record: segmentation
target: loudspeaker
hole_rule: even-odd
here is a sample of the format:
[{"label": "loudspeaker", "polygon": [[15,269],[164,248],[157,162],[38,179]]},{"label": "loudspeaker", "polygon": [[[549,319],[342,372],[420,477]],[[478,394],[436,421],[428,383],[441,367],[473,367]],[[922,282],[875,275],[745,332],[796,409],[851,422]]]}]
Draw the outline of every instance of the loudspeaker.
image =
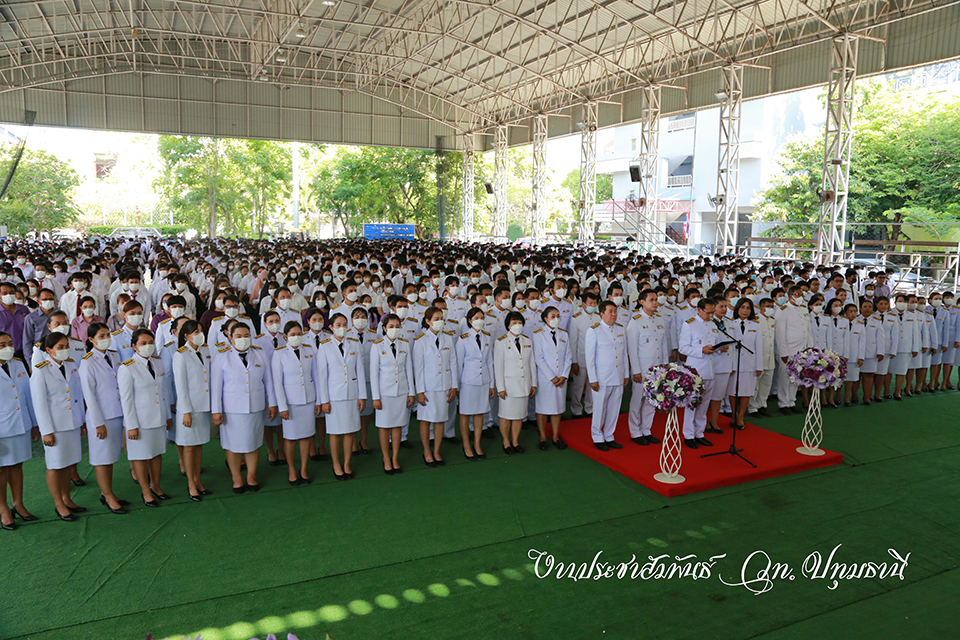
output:
[{"label": "loudspeaker", "polygon": [[484,185],[487,193],[491,195],[494,194],[494,189],[492,183],[489,182],[485,182]]},{"label": "loudspeaker", "polygon": [[630,178],[632,182],[641,182],[640,168],[639,164],[632,164],[629,166]]}]

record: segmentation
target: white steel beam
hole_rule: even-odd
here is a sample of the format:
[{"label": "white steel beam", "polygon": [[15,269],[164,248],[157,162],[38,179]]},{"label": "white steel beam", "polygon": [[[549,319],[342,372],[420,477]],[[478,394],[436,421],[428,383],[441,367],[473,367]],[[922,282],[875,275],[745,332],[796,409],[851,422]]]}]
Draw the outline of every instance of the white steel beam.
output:
[{"label": "white steel beam", "polygon": [[503,242],[507,241],[506,228],[506,215],[507,203],[506,196],[508,139],[507,135],[508,129],[506,125],[499,125],[495,129],[494,191],[494,209],[492,233],[494,242]]},{"label": "white steel beam", "polygon": [[640,201],[637,213],[638,218],[637,241],[652,242],[660,235],[656,226],[658,192],[657,171],[659,160],[658,150],[659,140],[659,126],[661,107],[661,87],[653,85],[644,88],[638,163],[640,176]]},{"label": "white steel beam", "polygon": [[544,224],[546,201],[546,185],[547,179],[546,156],[547,124],[547,115],[539,114],[534,118],[533,149],[532,194],[531,213],[531,234],[535,245],[540,246],[545,243],[545,233]]},{"label": "white steel beam", "polygon": [[473,133],[465,133],[463,137],[463,169],[462,192],[462,212],[461,239],[466,242],[471,242],[475,240],[474,229],[474,211],[475,147],[475,137]]},{"label": "white steel beam", "polygon": [[854,84],[855,86],[859,38],[850,34],[845,34],[832,39],[832,66],[827,87],[827,117],[825,127],[821,204],[818,228],[817,259],[820,264],[842,262],[846,231],[849,176],[853,137],[853,120],[855,104]]},{"label": "white steel beam", "polygon": [[595,238],[594,209],[596,197],[596,142],[597,120],[597,102],[593,101],[583,103],[583,112],[582,121],[578,124],[581,128],[581,152],[578,226],[579,230],[579,241],[583,243],[592,243]]},{"label": "white steel beam", "polygon": [[733,64],[720,69],[723,78],[722,93],[717,95],[720,102],[717,193],[714,199],[717,218],[715,247],[725,253],[736,253],[738,245],[738,201],[740,157],[740,136],[743,69],[742,65]]}]

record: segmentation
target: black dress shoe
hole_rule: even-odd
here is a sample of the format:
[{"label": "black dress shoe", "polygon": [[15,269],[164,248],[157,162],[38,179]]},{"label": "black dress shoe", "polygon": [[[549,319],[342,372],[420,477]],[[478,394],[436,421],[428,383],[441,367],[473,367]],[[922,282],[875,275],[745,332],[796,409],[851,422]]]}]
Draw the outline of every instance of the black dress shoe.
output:
[{"label": "black dress shoe", "polygon": [[558,439],[554,441],[554,446],[558,449],[562,450],[567,448],[568,446],[562,438],[558,438]]},{"label": "black dress shoe", "polygon": [[782,407],[781,406],[780,411],[783,415],[792,415],[793,412],[790,407]]},{"label": "black dress shoe", "polygon": [[583,415],[584,418],[592,418],[592,413],[586,412]]},{"label": "black dress shoe", "polygon": [[288,478],[288,483],[292,486],[296,487],[300,485],[301,481],[299,477],[298,478],[294,480],[289,480]]},{"label": "black dress shoe", "polygon": [[723,430],[719,428],[712,425],[705,427],[705,432],[709,433],[722,434],[723,434]]},{"label": "black dress shoe", "polygon": [[[212,495],[213,492],[208,490],[204,490],[200,492],[201,497],[202,496],[207,496]],[[120,504],[124,504],[124,502],[119,500]]]},{"label": "black dress shoe", "polygon": [[15,521],[19,517],[22,521],[27,522],[37,521],[39,517],[31,515],[26,517],[22,515],[15,508],[11,510]]},{"label": "black dress shoe", "polygon": [[372,449],[367,448],[363,448],[362,445],[359,449],[359,452],[364,455],[371,455],[372,453]]},{"label": "black dress shoe", "polygon": [[543,451],[544,451],[548,450],[548,446],[546,441],[542,441],[538,444],[538,448]]},{"label": "black dress shoe", "polygon": [[84,507],[79,506],[75,507],[68,507],[70,506],[66,507],[72,512],[70,513],[84,513],[88,511],[88,509]]},{"label": "black dress shoe", "polygon": [[445,460],[435,458],[435,464],[440,467],[445,466]]},{"label": "black dress shoe", "polygon": [[761,416],[766,417],[770,417],[771,415],[769,411],[764,407],[762,407],[758,409],[757,413]]},{"label": "black dress shoe", "polygon": [[889,399],[893,399],[894,396],[891,394],[889,394],[884,397],[889,400]]},{"label": "black dress shoe", "polygon": [[438,466],[436,462],[437,461],[427,461],[427,460],[424,454],[422,454],[423,459],[425,463],[428,467],[434,467]]},{"label": "black dress shoe", "polygon": [[285,465],[285,462],[278,459],[276,460],[268,460],[268,465],[271,466],[281,466]]},{"label": "black dress shoe", "polygon": [[703,446],[713,446],[713,443],[704,437],[701,437],[696,439],[697,444]]},{"label": "black dress shoe", "polygon": [[593,446],[597,449],[603,451],[608,451],[609,447],[607,443],[603,442],[597,443],[595,442]]},{"label": "black dress shoe", "polygon": [[159,502],[155,500],[149,501],[144,498],[143,501],[145,506],[153,508],[155,508],[159,507]]},{"label": "black dress shoe", "polygon": [[515,453],[514,448],[511,446],[502,447],[505,454],[511,455]]},{"label": "black dress shoe", "polygon": [[741,431],[745,429],[745,424],[738,424],[734,426],[736,429]]},{"label": "black dress shoe", "polygon": [[151,492],[154,497],[162,501],[165,501],[171,499],[171,496],[162,493],[158,494],[151,489]]},{"label": "black dress shoe", "polygon": [[513,450],[515,454],[520,454],[524,452],[525,451],[522,446],[518,445],[513,446]]},{"label": "black dress shoe", "polygon": [[72,522],[78,519],[72,515],[72,511],[69,515],[65,516],[61,515],[55,508],[55,515],[63,521],[68,522]]},{"label": "black dress shoe", "polygon": [[394,469],[394,473],[396,474],[400,474],[403,473],[403,469],[399,467],[395,467]]},{"label": "black dress shoe", "polygon": [[301,484],[312,484],[313,480],[312,478],[305,478],[301,476],[299,479]]},{"label": "black dress shoe", "polygon": [[11,523],[7,524],[0,522],[0,529],[11,531],[16,530],[15,517],[13,517]]},{"label": "black dress shoe", "polygon": [[903,399],[903,397],[901,396],[893,396],[893,399],[897,401],[902,401]]},{"label": "black dress shoe", "polygon": [[330,458],[328,454],[318,454],[320,453],[310,456],[311,461],[325,461]]},{"label": "black dress shoe", "polygon": [[472,461],[476,461],[478,459],[477,455],[467,455],[466,451],[463,451],[464,457],[468,460]]},{"label": "black dress shoe", "polygon": [[334,474],[335,478],[339,481],[345,481],[348,479],[345,474],[337,474],[335,471]]},{"label": "black dress shoe", "polygon": [[791,408],[794,414],[803,414],[806,412],[806,408],[804,408],[795,406]]},{"label": "black dress shoe", "polygon": [[651,434],[650,435],[646,435],[645,437],[648,443],[653,444],[658,444],[662,441]]},{"label": "black dress shoe", "polygon": [[622,445],[615,441],[610,441],[605,444],[607,444],[609,448],[618,450],[620,449],[624,449]]},{"label": "black dress shoe", "polygon": [[259,492],[260,488],[260,484],[247,484],[247,489],[252,492]]},{"label": "black dress shoe", "polygon": [[233,487],[232,489],[233,493],[238,494],[242,494],[246,491],[246,487],[245,486],[241,486],[239,487]]},{"label": "black dress shoe", "polygon": [[186,477],[186,473],[185,471],[181,469],[179,472],[182,477]]},{"label": "black dress shoe", "polygon": [[86,486],[86,482],[82,479],[77,479],[79,480],[71,480],[71,484],[75,487],[79,487]]},{"label": "black dress shoe", "polygon": [[478,453],[480,454],[475,454],[475,457],[480,460],[488,459],[485,453]]},{"label": "black dress shoe", "polygon": [[400,448],[408,449],[412,449],[413,445],[408,441],[405,440],[400,442]]},{"label": "black dress shoe", "polygon": [[[107,506],[108,510],[115,514],[126,514],[127,512],[121,508],[119,509],[114,509],[108,505],[107,501],[104,495],[101,494],[100,501],[101,505]],[[127,501],[120,501],[118,498],[118,502],[121,506]]]},{"label": "black dress shoe", "polygon": [[631,441],[636,444],[642,446],[647,446],[650,444],[646,437],[642,435],[638,437],[631,438]]},{"label": "black dress shoe", "polygon": [[202,497],[203,496],[199,495],[190,494],[189,497],[191,501],[197,502],[201,502],[202,501]]},{"label": "black dress shoe", "polygon": [[395,473],[394,469],[388,469],[384,468],[384,473],[387,475],[392,475]]},{"label": "black dress shoe", "polygon": [[698,448],[697,441],[694,439],[685,439],[684,441],[685,445],[689,448],[696,449]]}]

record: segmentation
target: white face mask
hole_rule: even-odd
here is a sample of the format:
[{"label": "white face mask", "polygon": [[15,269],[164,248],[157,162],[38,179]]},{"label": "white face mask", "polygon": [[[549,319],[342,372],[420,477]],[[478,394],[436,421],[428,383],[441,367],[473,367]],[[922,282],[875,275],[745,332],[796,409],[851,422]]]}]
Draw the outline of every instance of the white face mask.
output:
[{"label": "white face mask", "polygon": [[333,328],[333,334],[337,337],[342,339],[345,335],[347,330],[346,327],[337,327]]},{"label": "white face mask", "polygon": [[512,335],[517,336],[521,335],[523,330],[523,325],[519,324],[515,324],[510,326],[509,330]]},{"label": "white face mask", "polygon": [[82,281],[76,281],[73,283],[73,287],[75,291],[82,291],[86,289],[86,283]]},{"label": "white face mask", "polygon": [[136,327],[140,326],[143,316],[141,315],[127,315],[126,318],[127,323],[131,326]]},{"label": "white face mask", "polygon": [[28,286],[28,290],[29,296],[33,297],[37,295],[38,290],[36,287],[32,286]]},{"label": "white face mask", "polygon": [[613,303],[617,305],[618,307],[622,305],[623,300],[623,296],[614,296],[609,299],[613,302]]},{"label": "white face mask", "polygon": [[454,297],[458,295],[459,291],[459,286],[455,285],[450,285],[448,289],[450,296]]},{"label": "white face mask", "polygon": [[318,299],[315,304],[315,305],[318,309],[322,309],[326,307],[326,301],[324,300],[320,300]]},{"label": "white face mask", "polygon": [[415,293],[410,293],[405,296],[408,302],[413,303],[417,302],[418,298],[417,294]]},{"label": "white face mask", "polygon": [[235,347],[237,350],[242,352],[248,350],[251,344],[251,339],[248,337],[241,338],[236,338],[234,342]]},{"label": "white face mask", "polygon": [[427,292],[425,291],[423,291],[418,294],[418,298],[421,300],[426,300],[427,298]]},{"label": "white face mask", "polygon": [[272,288],[267,290],[267,292],[269,296],[273,297],[276,293],[277,289],[276,288]]},{"label": "white face mask", "polygon": [[409,310],[407,307],[397,307],[394,313],[402,320],[406,318],[408,314]]},{"label": "white face mask", "polygon": [[69,358],[70,354],[70,349],[64,349],[62,350],[57,350],[54,357],[60,362],[64,362]]},{"label": "white face mask", "polygon": [[897,302],[896,305],[897,310],[902,312],[907,310],[908,306],[906,302]]},{"label": "white face mask", "polygon": [[45,278],[46,276],[46,272],[44,271],[39,270],[35,272],[36,277],[41,280]]},{"label": "white face mask", "polygon": [[86,307],[81,309],[81,312],[84,317],[89,317],[93,316],[95,312],[95,308],[93,308]]},{"label": "white face mask", "polygon": [[171,307],[168,311],[169,315],[173,318],[179,318],[185,315],[185,309],[182,307]]},{"label": "white face mask", "polygon": [[289,309],[290,305],[290,299],[288,298],[289,299],[284,299],[278,300],[278,304],[279,308],[285,310]]},{"label": "white face mask", "polygon": [[239,307],[231,307],[229,308],[224,308],[224,314],[229,318],[236,318],[239,314]]},{"label": "white face mask", "polygon": [[14,357],[15,350],[12,346],[8,347],[0,348],[0,361],[6,362]]},{"label": "white face mask", "polygon": [[389,295],[393,294],[393,287],[389,286],[386,286],[383,291],[385,295]]},{"label": "white face mask", "polygon": [[443,329],[444,325],[444,321],[442,320],[435,320],[431,322],[431,328],[435,333],[439,333]]},{"label": "white face mask", "polygon": [[181,292],[185,291],[187,287],[186,283],[181,282],[177,282],[175,286],[178,291]]},{"label": "white face mask", "polygon": [[930,300],[931,307],[932,305],[934,308],[938,308],[942,306],[942,300],[940,299]]},{"label": "white face mask", "polygon": [[766,317],[771,318],[773,318],[775,314],[775,309],[772,307],[768,307],[764,309],[763,313]]},{"label": "white face mask", "polygon": [[357,331],[363,331],[367,328],[368,324],[368,320],[365,318],[355,318],[353,321],[353,325]]},{"label": "white face mask", "polygon": [[908,310],[913,311],[915,311],[917,307],[917,303],[908,303],[907,308],[908,306]]},{"label": "white face mask", "polygon": [[661,295],[657,297],[657,303],[661,305],[666,304],[667,300],[667,296]]},{"label": "white face mask", "polygon": [[836,307],[831,308],[831,313],[838,316],[840,315],[842,311],[842,307],[838,306]]},{"label": "white face mask", "polygon": [[345,299],[351,302],[355,302],[357,300],[358,296],[358,295],[356,291],[352,291],[346,294],[345,295]]},{"label": "white face mask", "polygon": [[290,336],[286,339],[288,343],[291,347],[296,348],[301,346],[303,341],[303,335],[297,335],[295,336]]},{"label": "white face mask", "polygon": [[526,301],[522,299],[518,299],[514,305],[516,309],[520,309],[521,310],[525,308],[526,306]]},{"label": "white face mask", "polygon": [[205,343],[205,338],[203,332],[199,332],[190,336],[191,342],[197,347],[202,347]]},{"label": "white face mask", "polygon": [[219,310],[223,310],[224,306],[224,302],[223,299],[217,299],[215,302],[215,309]]},{"label": "white face mask", "polygon": [[271,324],[266,324],[266,328],[268,332],[272,334],[276,334],[279,331],[280,327],[279,323],[269,323]]},{"label": "white face mask", "polygon": [[547,321],[547,325],[552,329],[556,329],[559,326],[560,320],[559,318],[552,318]]},{"label": "white face mask", "polygon": [[482,317],[478,317],[471,321],[471,326],[477,331],[481,331],[483,328],[485,323]]},{"label": "white face mask", "polygon": [[[129,286],[129,290],[134,293],[138,292],[140,288],[140,284],[138,283],[130,283]],[[85,283],[84,286],[85,288]]]},{"label": "white face mask", "polygon": [[9,294],[7,295],[0,296],[0,302],[5,305],[14,305],[16,302],[16,294]]},{"label": "white face mask", "polygon": [[109,338],[105,339],[99,340],[96,341],[96,347],[102,351],[106,351],[111,345],[113,341]]},{"label": "white face mask", "polygon": [[439,287],[442,283],[442,279],[438,277],[432,279],[432,282],[435,287]]},{"label": "white face mask", "polygon": [[555,289],[554,291],[554,295],[559,299],[563,299],[566,295],[567,291],[564,287],[560,289]]},{"label": "white face mask", "polygon": [[473,284],[479,284],[480,280],[480,278],[478,277],[471,277],[470,279]]},{"label": "white face mask", "polygon": [[70,325],[60,325],[53,328],[52,327],[50,331],[54,333],[58,333],[62,335],[68,335],[70,330]]},{"label": "white face mask", "polygon": [[311,330],[318,333],[322,330],[323,326],[323,322],[314,322],[309,325]]},{"label": "white face mask", "polygon": [[159,270],[158,273],[158,279],[164,279],[168,275],[168,271],[164,270]]},{"label": "white face mask", "polygon": [[527,303],[529,308],[529,309],[534,310],[539,310],[538,309],[540,305],[540,301],[537,299],[532,299]]},{"label": "white face mask", "polygon": [[584,308],[587,313],[592,315],[597,313],[599,307],[595,306],[586,306]]},{"label": "white face mask", "polygon": [[154,354],[155,350],[155,345],[153,344],[141,345],[137,350],[140,356],[144,358],[150,358]]},{"label": "white face mask", "polygon": [[397,339],[400,334],[401,329],[397,327],[386,328],[385,333],[389,340],[393,341]]},{"label": "white face mask", "polygon": [[823,311],[823,306],[821,305],[815,305],[811,307],[811,311],[815,314],[819,314]]}]

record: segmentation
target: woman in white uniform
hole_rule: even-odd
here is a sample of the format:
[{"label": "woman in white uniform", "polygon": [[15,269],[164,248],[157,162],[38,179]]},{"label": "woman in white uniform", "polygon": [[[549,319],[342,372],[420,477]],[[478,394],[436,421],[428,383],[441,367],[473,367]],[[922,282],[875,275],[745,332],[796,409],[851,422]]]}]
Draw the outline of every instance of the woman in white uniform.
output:
[{"label": "woman in white uniform", "polygon": [[[747,297],[742,297],[734,308],[734,319],[727,322],[729,334],[742,342],[745,349],[740,350],[738,366],[736,345],[731,345],[730,353],[733,370],[730,375],[726,391],[732,411],[732,426],[740,430],[745,429],[745,416],[750,400],[756,393],[757,380],[763,374],[763,340],[760,324],[755,314],[753,302]],[[739,381],[737,374],[739,370]]]},{"label": "woman in white uniform", "polygon": [[[705,429],[706,433],[723,433],[719,426],[719,417],[722,403],[728,394],[729,379],[736,364],[732,361],[735,357],[734,350],[729,345],[716,351],[713,356],[714,383],[713,392],[711,396],[708,414],[708,423]],[[717,297],[715,306],[714,319],[723,329],[730,333],[731,319],[728,318],[729,302],[721,297]],[[723,342],[730,340],[720,332],[718,342]]]},{"label": "woman in white uniform", "polygon": [[370,384],[372,404],[376,412],[376,421],[385,474],[403,473],[399,463],[399,452],[403,427],[409,423],[410,409],[415,403],[413,362],[410,342],[401,336],[402,319],[391,313],[384,316],[381,321],[384,337],[373,342],[370,357]]},{"label": "woman in white uniform", "polygon": [[[533,346],[537,372],[537,391],[535,399],[537,424],[540,438],[539,449],[547,450],[546,431],[546,421],[550,420],[554,447],[566,448],[559,436],[560,418],[565,409],[567,384],[573,362],[568,333],[559,327],[561,318],[559,309],[553,306],[547,306],[540,315],[543,326],[534,331]],[[533,300],[527,303],[532,304]]]},{"label": "woman in white uniform", "polygon": [[[275,350],[285,344],[283,329],[285,322],[299,319],[299,314],[290,313],[285,310],[272,309],[263,314],[262,324],[263,332],[253,338],[252,343],[260,348],[270,367]],[[282,421],[279,415],[271,419],[264,419],[264,440],[267,447],[268,466],[286,466],[287,462],[285,458],[283,447]],[[284,299],[289,304],[289,293],[284,289]],[[292,316],[285,320],[283,316]]]},{"label": "woman in white uniform", "polygon": [[[826,348],[833,351],[842,357],[847,357],[849,346],[850,320],[844,315],[843,302],[838,298],[832,298],[829,303],[824,320],[827,327],[827,344]],[[825,405],[837,409],[840,405],[842,389],[835,389],[831,388],[825,390]],[[855,374],[859,380],[859,369]],[[848,375],[850,372],[850,367],[848,362]]]},{"label": "woman in white uniform", "polygon": [[[417,417],[420,422],[420,431],[424,462],[430,467],[443,466],[445,462],[440,455],[440,448],[443,438],[443,432],[448,413],[448,404],[454,401],[458,393],[457,362],[453,336],[442,330],[445,324],[442,309],[431,306],[425,310],[421,324],[424,330],[415,338],[413,350],[414,362],[414,373],[418,404]],[[431,429],[433,434],[431,451]]]},{"label": "woman in white uniform", "polygon": [[[860,374],[862,381],[863,398],[865,406],[871,406],[874,396],[874,382],[880,378],[876,376],[880,361],[885,360],[885,335],[882,322],[879,313],[874,313],[874,304],[869,300],[863,299],[860,304],[860,310],[861,314],[858,320],[864,323],[863,333],[864,353],[863,362],[860,366]],[[879,383],[877,392],[879,396]],[[855,394],[852,400],[856,400]]]},{"label": "woman in white uniform", "polygon": [[120,460],[124,436],[123,429],[123,417],[118,382],[118,371],[121,365],[119,353],[109,350],[112,341],[109,329],[106,324],[97,322],[89,325],[87,341],[89,352],[81,358],[79,373],[86,406],[85,422],[88,426],[87,434],[89,463],[93,466],[101,492],[100,502],[116,514],[126,514],[122,508],[130,503],[118,498],[112,490],[113,465]]},{"label": "woman in white uniform", "polygon": [[[362,346],[357,339],[347,336],[347,319],[343,314],[335,313],[330,319],[333,337],[321,341],[317,361],[317,374],[316,379],[318,400],[321,404],[321,409],[327,417],[326,426],[330,441],[330,449],[335,477],[339,480],[347,480],[355,477],[350,466],[356,434],[360,427],[360,414],[365,407],[366,375],[363,367]],[[343,465],[339,462],[342,445]]]},{"label": "woman in white uniform", "polygon": [[846,304],[843,310],[850,327],[846,343],[846,353],[842,354],[847,360],[847,373],[844,384],[844,403],[846,407],[856,403],[859,393],[859,385],[861,368],[865,360],[866,337],[867,329],[865,320],[858,316],[856,305]]},{"label": "woman in white uniform", "polygon": [[57,516],[63,521],[75,521],[74,514],[85,512],[86,508],[77,506],[70,496],[70,467],[79,463],[81,456],[81,438],[85,430],[83,397],[77,362],[70,357],[70,345],[68,336],[52,332],[40,343],[47,357],[35,366],[30,381],[30,387],[34,411],[44,445],[45,460],[47,469],[46,478],[48,489],[55,502]]},{"label": "woman in white uniform", "polygon": [[[227,453],[227,461],[232,477],[232,489],[235,494],[241,494],[248,489],[254,493],[260,490],[256,475],[260,449],[263,444],[264,424],[265,418],[273,419],[278,413],[270,365],[260,347],[251,344],[250,328],[241,322],[231,326],[228,336],[230,344],[219,350],[218,357],[213,359],[211,378],[211,422],[220,427],[221,445]],[[246,463],[246,486],[241,475],[241,461]]]},{"label": "woman in white uniform", "polygon": [[166,431],[172,428],[173,422],[166,390],[166,374],[161,357],[155,355],[154,335],[147,329],[136,329],[131,337],[132,357],[124,362],[117,375],[126,437],[127,457],[133,462],[137,478],[140,485],[144,504],[149,507],[159,506],[156,500],[167,500],[171,497],[161,490],[160,479],[163,454],[167,446]]},{"label": "woman in white uniform", "polygon": [[[472,461],[486,458],[480,445],[484,416],[490,409],[490,400],[495,392],[495,382],[493,374],[492,336],[484,329],[485,322],[484,313],[481,308],[473,307],[466,314],[465,323],[468,328],[460,337],[456,344],[456,356],[458,365],[460,429],[465,457]],[[469,430],[472,422],[473,444],[471,449]]]},{"label": "woman in white uniform", "polygon": [[523,334],[524,317],[520,312],[512,311],[506,314],[504,323],[507,333],[501,336],[494,345],[494,371],[497,391],[499,398],[499,424],[505,453],[510,454],[524,452],[518,441],[523,420],[527,415],[528,399],[535,396],[537,388],[537,369],[533,353],[532,341]]},{"label": "woman in white uniform", "polygon": [[921,329],[915,313],[909,310],[908,296],[904,294],[897,294],[895,300],[898,325],[897,356],[891,364],[891,374],[895,375],[895,392],[892,399],[902,400],[904,386],[906,385],[908,398],[911,394],[910,389],[915,367],[919,364]]},{"label": "woman in white uniform", "polygon": [[[376,328],[370,326],[368,311],[359,304],[350,312],[350,326],[346,336],[357,339],[361,343],[362,349],[364,370],[369,372],[370,353],[373,342],[378,336]],[[372,452],[368,444],[368,434],[369,426],[374,414],[374,409],[371,402],[367,402],[361,413],[359,439],[357,446],[353,453],[360,453],[371,456]],[[367,376],[367,391],[366,398],[371,398],[369,376]]]},{"label": "woman in white uniform", "polygon": [[[314,349],[315,357],[319,352],[320,341],[327,338],[331,335],[325,328],[327,321],[323,311],[319,306],[315,306],[305,312],[306,322],[303,327],[305,333],[303,343],[308,344]],[[329,457],[326,446],[326,422],[325,415],[321,412],[314,419],[316,439],[311,438],[308,442],[310,459],[314,461],[325,461]],[[317,292],[318,302],[325,306],[326,302],[323,292]]]},{"label": "woman in white uniform", "polygon": [[[25,521],[37,520],[23,505],[23,484],[22,463],[32,457],[31,444],[37,423],[34,412],[30,388],[30,381],[23,360],[14,357],[13,340],[9,334],[0,331],[0,523],[3,529],[10,530],[15,528],[14,520],[18,516]],[[9,483],[12,500],[12,509],[8,505],[6,497]]]},{"label": "woman in white uniform", "polygon": [[[288,321],[283,330],[286,344],[275,351],[271,364],[272,376],[279,413],[282,423],[283,444],[288,473],[288,482],[293,486],[312,482],[307,471],[310,442],[315,432],[315,416],[321,411],[317,401],[315,376],[316,370],[316,351],[311,344],[304,343],[303,329],[297,321]],[[300,456],[299,474],[295,463],[296,453],[299,448]]]},{"label": "woman in white uniform", "polygon": [[198,502],[211,493],[205,489],[200,476],[202,461],[203,445],[209,442],[211,437],[210,376],[212,361],[205,339],[202,326],[194,320],[187,320],[180,328],[177,338],[178,347],[172,358],[172,367],[177,399],[174,421],[175,441],[178,447],[182,447],[184,467],[191,500]]},{"label": "woman in white uniform", "polygon": [[890,302],[887,297],[879,296],[874,299],[884,334],[884,348],[885,356],[882,360],[878,358],[877,370],[874,383],[875,393],[874,402],[883,402],[885,396],[890,399],[890,389],[892,376],[891,369],[896,359],[899,338],[898,315],[890,309]]},{"label": "woman in white uniform", "polygon": [[[824,314],[824,297],[820,294],[813,294],[807,304],[812,346],[822,349],[829,349],[828,330],[828,319]],[[801,390],[803,397],[804,408],[808,407],[810,389],[802,386]],[[825,393],[822,391],[816,391],[820,396],[822,406],[826,404],[825,399]]]}]

